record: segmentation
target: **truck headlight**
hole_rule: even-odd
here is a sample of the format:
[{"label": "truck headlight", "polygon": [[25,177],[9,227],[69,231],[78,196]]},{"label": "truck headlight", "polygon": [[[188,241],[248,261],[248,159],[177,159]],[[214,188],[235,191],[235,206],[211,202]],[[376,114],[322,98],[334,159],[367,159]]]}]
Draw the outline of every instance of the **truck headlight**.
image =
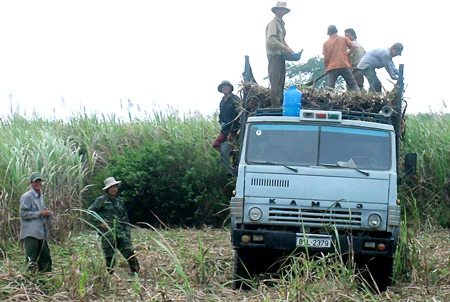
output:
[{"label": "truck headlight", "polygon": [[380,226],[382,220],[380,215],[373,213],[368,218],[368,222],[369,226],[373,228],[378,228],[376,227]]},{"label": "truck headlight", "polygon": [[249,210],[249,216],[252,221],[257,221],[261,219],[262,215],[262,210],[260,208],[254,207]]}]

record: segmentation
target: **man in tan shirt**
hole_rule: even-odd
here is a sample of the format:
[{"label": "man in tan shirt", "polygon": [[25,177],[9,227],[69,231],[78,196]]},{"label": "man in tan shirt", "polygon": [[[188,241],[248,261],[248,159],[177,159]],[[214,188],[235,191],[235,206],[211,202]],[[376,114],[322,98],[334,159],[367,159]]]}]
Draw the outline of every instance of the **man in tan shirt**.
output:
[{"label": "man in tan shirt", "polygon": [[272,11],[275,15],[274,19],[266,26],[266,49],[268,60],[268,70],[270,85],[270,98],[272,107],[279,107],[282,103],[286,71],[285,60],[283,56],[283,53],[292,54],[293,50],[288,45],[285,40],[286,33],[285,24],[282,18],[286,14],[290,12],[284,1],[279,1],[272,9]]},{"label": "man in tan shirt", "polygon": [[349,28],[344,31],[346,36],[349,40],[353,42],[355,49],[349,56],[351,63],[352,72],[355,80],[360,90],[362,90],[364,86],[364,77],[362,71],[363,70],[357,69],[357,67],[361,59],[364,55],[365,54],[365,50],[357,40],[357,37],[355,32],[353,28]]},{"label": "man in tan shirt", "polygon": [[351,70],[351,66],[348,55],[351,55],[355,48],[352,42],[348,38],[337,35],[337,28],[333,25],[329,25],[327,33],[330,37],[323,45],[323,53],[326,72],[328,75],[328,87],[334,88],[336,80],[339,76],[343,77],[349,88],[348,90],[361,91],[356,83]]}]

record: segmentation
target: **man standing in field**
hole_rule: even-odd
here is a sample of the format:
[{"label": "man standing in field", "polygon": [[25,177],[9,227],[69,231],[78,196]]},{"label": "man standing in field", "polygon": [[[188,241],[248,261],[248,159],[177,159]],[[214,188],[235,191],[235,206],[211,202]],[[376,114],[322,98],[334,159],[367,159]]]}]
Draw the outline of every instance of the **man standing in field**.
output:
[{"label": "man standing in field", "polygon": [[329,35],[329,39],[324,43],[323,48],[324,61],[326,72],[328,75],[328,86],[334,89],[336,81],[339,76],[342,76],[348,86],[349,90],[360,91],[360,90],[356,83],[350,68],[351,66],[348,56],[352,54],[355,49],[354,45],[348,38],[337,35],[337,29],[335,25],[330,25],[327,30],[327,34]]},{"label": "man standing in field", "polygon": [[102,248],[106,262],[107,270],[111,275],[114,271],[114,267],[116,258],[115,253],[116,247],[127,260],[132,273],[139,273],[139,264],[134,250],[131,243],[131,227],[123,200],[117,196],[118,192],[118,188],[121,181],[117,181],[114,177],[109,177],[104,182],[104,189],[105,194],[97,198],[89,208],[89,210],[97,213],[100,219],[94,215],[91,215],[92,224],[97,227],[101,238]]},{"label": "man standing in field", "polygon": [[21,225],[20,236],[20,240],[23,240],[27,263],[29,263],[28,270],[32,272],[41,272],[46,273],[52,271],[52,261],[50,251],[47,240],[48,230],[46,224],[46,220],[50,218],[53,212],[48,211],[44,203],[44,198],[41,191],[43,183],[42,177],[39,173],[35,172],[30,175],[30,189],[20,197],[20,219]]},{"label": "man standing in field", "polygon": [[279,107],[282,103],[286,72],[284,53],[289,54],[294,54],[293,50],[289,47],[285,40],[286,32],[285,27],[285,23],[282,18],[286,14],[291,11],[287,7],[286,2],[280,0],[272,10],[275,15],[274,19],[266,26],[266,51],[268,59],[268,72],[270,84],[270,100],[273,107]]}]

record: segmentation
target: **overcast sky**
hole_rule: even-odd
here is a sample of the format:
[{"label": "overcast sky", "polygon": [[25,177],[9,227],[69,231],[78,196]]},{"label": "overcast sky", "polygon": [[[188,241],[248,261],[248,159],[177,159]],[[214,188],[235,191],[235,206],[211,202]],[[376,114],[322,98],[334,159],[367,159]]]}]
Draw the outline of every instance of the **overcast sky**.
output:
[{"label": "overcast sky", "polygon": [[[181,112],[198,111],[209,116],[216,111],[221,97],[217,90],[218,84],[225,79],[230,80],[237,89],[243,71],[245,55],[249,55],[254,74],[259,84],[267,87],[267,60],[265,52],[265,26],[274,16],[271,10],[277,1],[259,0],[196,1],[176,0],[171,1],[137,0],[118,1],[114,0],[16,0],[12,1],[0,0],[0,88],[1,114],[8,114],[11,110],[30,115],[34,110],[38,115],[64,117],[84,109],[88,112],[113,113],[119,114],[128,108],[128,99],[133,105],[132,109],[150,112],[173,107]],[[319,1],[286,1],[291,12],[285,16],[288,44],[296,51],[304,49],[301,63],[321,54],[323,42],[327,40],[326,30],[331,23],[337,26],[339,35],[344,35],[344,29],[351,27],[355,29],[359,41],[366,50],[389,46],[396,42],[404,43],[403,56],[394,58],[395,65],[404,64],[408,113],[448,110],[441,103],[450,101],[450,94],[446,73],[450,68],[450,63],[443,53],[448,27],[448,18],[443,1],[430,0],[425,5],[423,1],[341,1],[323,0]],[[393,89],[385,70],[377,72],[388,90]]]}]

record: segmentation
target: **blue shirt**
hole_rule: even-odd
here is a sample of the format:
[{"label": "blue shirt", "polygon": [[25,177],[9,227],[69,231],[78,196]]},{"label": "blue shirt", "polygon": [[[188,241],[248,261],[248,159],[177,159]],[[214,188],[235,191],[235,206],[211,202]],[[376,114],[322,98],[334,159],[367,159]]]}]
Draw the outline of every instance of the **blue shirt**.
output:
[{"label": "blue shirt", "polygon": [[375,49],[368,52],[362,57],[357,67],[359,69],[365,69],[369,68],[378,69],[384,67],[390,76],[393,80],[397,80],[399,72],[393,63],[389,48],[385,49],[378,48],[380,49]]}]

